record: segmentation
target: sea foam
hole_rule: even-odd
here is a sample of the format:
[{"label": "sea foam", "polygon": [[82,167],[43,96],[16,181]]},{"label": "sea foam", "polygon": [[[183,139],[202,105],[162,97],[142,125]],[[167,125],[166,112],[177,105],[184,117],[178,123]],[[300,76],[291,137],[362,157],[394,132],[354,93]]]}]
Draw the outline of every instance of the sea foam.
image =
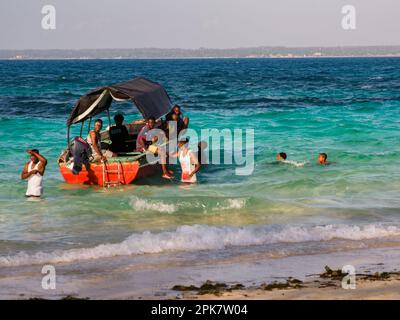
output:
[{"label": "sea foam", "polygon": [[217,201],[216,203],[211,205],[206,202],[203,203],[201,200],[187,201],[181,201],[173,204],[158,200],[142,199],[134,196],[130,198],[129,204],[135,211],[142,212],[149,212],[149,211],[165,213],[174,213],[180,210],[184,210],[200,208],[206,211],[210,209],[211,211],[230,210],[236,210],[244,208],[246,206],[247,198],[228,198]]},{"label": "sea foam", "polygon": [[172,204],[165,203],[161,201],[154,201],[143,199],[141,199],[137,197],[132,197],[129,202],[131,207],[137,211],[154,211],[167,213],[171,213],[176,212],[178,208],[177,207],[176,205]]},{"label": "sea foam", "polygon": [[200,225],[181,226],[171,231],[134,233],[123,241],[119,243],[109,244],[102,244],[89,248],[80,248],[47,252],[39,252],[32,254],[21,252],[15,255],[0,257],[0,266],[5,267],[19,266],[23,265],[69,263],[69,262],[122,256],[182,251],[215,250],[238,246],[251,246],[278,243],[293,243],[315,241],[328,241],[334,239],[359,240],[381,238],[393,236],[400,236],[400,228],[396,226],[389,226],[378,224],[370,224],[362,226],[348,225],[295,226],[275,226],[271,225],[238,227]]},{"label": "sea foam", "polygon": [[297,167],[303,167],[310,162],[306,161],[302,161],[288,160],[283,160],[282,162],[286,164],[291,165]]}]

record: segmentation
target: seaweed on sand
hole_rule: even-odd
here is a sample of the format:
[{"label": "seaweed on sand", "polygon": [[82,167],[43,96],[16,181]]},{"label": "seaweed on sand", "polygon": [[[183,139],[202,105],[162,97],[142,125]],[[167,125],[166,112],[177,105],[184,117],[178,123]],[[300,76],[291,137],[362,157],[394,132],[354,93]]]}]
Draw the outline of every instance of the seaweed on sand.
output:
[{"label": "seaweed on sand", "polygon": [[302,281],[294,278],[287,278],[289,279],[285,282],[275,282],[268,284],[264,283],[260,285],[260,289],[270,291],[274,289],[298,289],[304,287]]},{"label": "seaweed on sand", "polygon": [[335,280],[342,280],[342,279],[346,274],[342,273],[342,272],[340,269],[336,270],[331,269],[327,264],[325,267],[325,272],[318,275],[322,278],[329,278]]},{"label": "seaweed on sand", "polygon": [[208,294],[212,294],[219,295],[224,292],[230,292],[233,290],[240,290],[245,288],[244,285],[240,284],[240,283],[230,286],[224,283],[214,282],[208,280],[199,287],[192,285],[188,286],[180,285],[175,285],[172,289],[172,290],[181,291],[197,291],[197,294],[201,295]]}]

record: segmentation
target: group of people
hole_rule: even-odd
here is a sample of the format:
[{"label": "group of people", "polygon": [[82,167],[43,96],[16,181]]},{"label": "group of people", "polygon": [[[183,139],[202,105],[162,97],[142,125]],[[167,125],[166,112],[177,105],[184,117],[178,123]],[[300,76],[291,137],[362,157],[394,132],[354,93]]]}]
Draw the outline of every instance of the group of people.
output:
[{"label": "group of people", "polygon": [[[329,165],[332,163],[327,160],[328,159],[328,155],[325,153],[319,153],[318,158],[318,164],[323,165]],[[285,152],[281,152],[277,154],[276,159],[278,161],[286,161],[287,159],[287,155]]]},{"label": "group of people", "polygon": [[[115,125],[110,127],[109,131],[111,143],[110,147],[106,149],[102,148],[101,139],[101,131],[104,123],[101,119],[97,119],[94,124],[94,128],[89,133],[86,140],[91,149],[93,161],[107,161],[108,158],[116,156],[124,152],[132,151],[157,153],[157,135],[153,135],[152,129],[158,128],[164,131],[166,137],[174,136],[178,137],[181,131],[188,128],[189,122],[189,118],[183,117],[180,106],[175,105],[166,116],[165,121],[161,120],[157,120],[153,117],[132,122],[132,124],[143,125],[135,140],[130,136],[127,128],[124,123],[124,118],[122,114],[118,114],[114,117]],[[203,151],[207,148],[207,144],[203,141],[199,143],[197,153],[190,150],[188,146],[188,138],[181,138],[178,142],[178,151],[171,154],[168,156],[178,158],[182,171],[181,182],[193,183],[197,181],[196,173],[199,171],[202,164],[202,157]],[[28,180],[28,186],[26,196],[31,197],[40,197],[42,193],[42,181],[47,162],[46,158],[36,149],[27,150],[30,156],[30,161],[26,163],[20,178]],[[161,158],[162,177],[168,179],[173,179],[173,171],[168,168],[166,154],[160,154]],[[317,162],[321,165],[329,165],[328,156],[326,153],[319,153]],[[277,161],[287,161],[287,154],[284,152],[279,152],[276,157]]]},{"label": "group of people", "polygon": [[[166,116],[165,121],[159,120],[158,122],[153,116],[146,119],[133,121],[132,124],[143,125],[136,138],[131,137],[124,122],[124,118],[122,114],[117,114],[114,118],[115,124],[109,128],[111,144],[108,148],[102,148],[101,137],[101,131],[103,127],[103,122],[100,118],[94,122],[94,126],[88,135],[86,141],[91,150],[92,161],[96,162],[101,161],[105,161],[109,158],[117,156],[122,153],[134,151],[141,152],[151,152],[156,153],[157,149],[154,145],[157,141],[157,136],[153,136],[152,131],[156,127],[164,131],[166,137],[175,135],[178,136],[181,131],[189,127],[189,118],[183,117],[180,106],[175,105]],[[199,143],[197,152],[192,152],[188,146],[188,139],[183,137],[178,143],[178,151],[169,155],[178,158],[182,169],[181,182],[193,183],[197,181],[196,173],[200,170],[202,153],[206,146],[204,142]],[[30,161],[26,163],[23,171],[21,175],[21,179],[28,180],[28,187],[26,193],[26,197],[40,197],[42,194],[42,181],[47,162],[46,158],[36,149],[26,150],[30,157]],[[168,168],[166,159],[161,159],[162,177],[168,179],[173,179],[173,171]]]},{"label": "group of people", "polygon": [[[91,149],[93,161],[107,161],[108,158],[116,156],[121,153],[134,151],[141,152],[157,152],[155,145],[157,141],[157,135],[153,134],[152,130],[158,128],[164,131],[166,138],[174,135],[178,136],[181,131],[188,128],[189,122],[189,118],[183,116],[179,105],[174,105],[170,112],[166,116],[165,121],[161,120],[157,121],[154,117],[150,117],[144,120],[136,120],[130,124],[143,125],[136,138],[132,139],[124,123],[124,118],[122,114],[118,114],[114,117],[115,125],[109,128],[111,144],[108,149],[103,149],[101,145],[101,131],[103,126],[103,122],[100,118],[95,121],[93,130],[90,131],[87,137],[87,141]],[[187,147],[188,141],[182,138],[182,141],[178,141],[178,151],[169,156],[174,156],[178,158],[182,168],[182,176],[181,180],[184,182],[196,182],[196,174],[200,168],[200,163],[197,156]],[[165,157],[161,161],[162,177],[168,179],[173,179],[173,171],[169,169]],[[199,148],[204,145],[199,143]],[[161,157],[166,155],[160,154]]]}]

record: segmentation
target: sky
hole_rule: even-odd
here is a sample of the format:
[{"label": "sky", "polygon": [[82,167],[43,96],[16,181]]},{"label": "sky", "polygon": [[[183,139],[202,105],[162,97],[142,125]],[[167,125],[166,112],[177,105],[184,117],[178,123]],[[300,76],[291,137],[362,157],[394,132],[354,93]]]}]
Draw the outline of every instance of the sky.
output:
[{"label": "sky", "polygon": [[[0,49],[86,49],[109,48],[181,48],[194,49],[203,47],[210,48],[230,48],[268,46],[335,46],[358,45],[400,45],[400,0],[395,0],[0,0]],[[42,29],[42,20],[45,15],[41,13],[43,5],[53,5],[56,10],[56,30],[46,30]],[[344,30],[341,23],[344,16],[341,11],[344,5],[353,5],[356,10],[356,30]]]}]

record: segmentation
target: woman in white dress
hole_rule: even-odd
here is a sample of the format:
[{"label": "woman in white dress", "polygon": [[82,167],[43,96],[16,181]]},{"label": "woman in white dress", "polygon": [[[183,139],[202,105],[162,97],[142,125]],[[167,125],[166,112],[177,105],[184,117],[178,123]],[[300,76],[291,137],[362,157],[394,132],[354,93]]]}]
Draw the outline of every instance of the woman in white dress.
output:
[{"label": "woman in white dress", "polygon": [[26,193],[26,197],[41,197],[43,190],[42,182],[45,169],[47,162],[46,158],[41,155],[37,149],[27,150],[30,155],[31,161],[27,162],[21,175],[21,178],[28,181],[28,185]]}]

